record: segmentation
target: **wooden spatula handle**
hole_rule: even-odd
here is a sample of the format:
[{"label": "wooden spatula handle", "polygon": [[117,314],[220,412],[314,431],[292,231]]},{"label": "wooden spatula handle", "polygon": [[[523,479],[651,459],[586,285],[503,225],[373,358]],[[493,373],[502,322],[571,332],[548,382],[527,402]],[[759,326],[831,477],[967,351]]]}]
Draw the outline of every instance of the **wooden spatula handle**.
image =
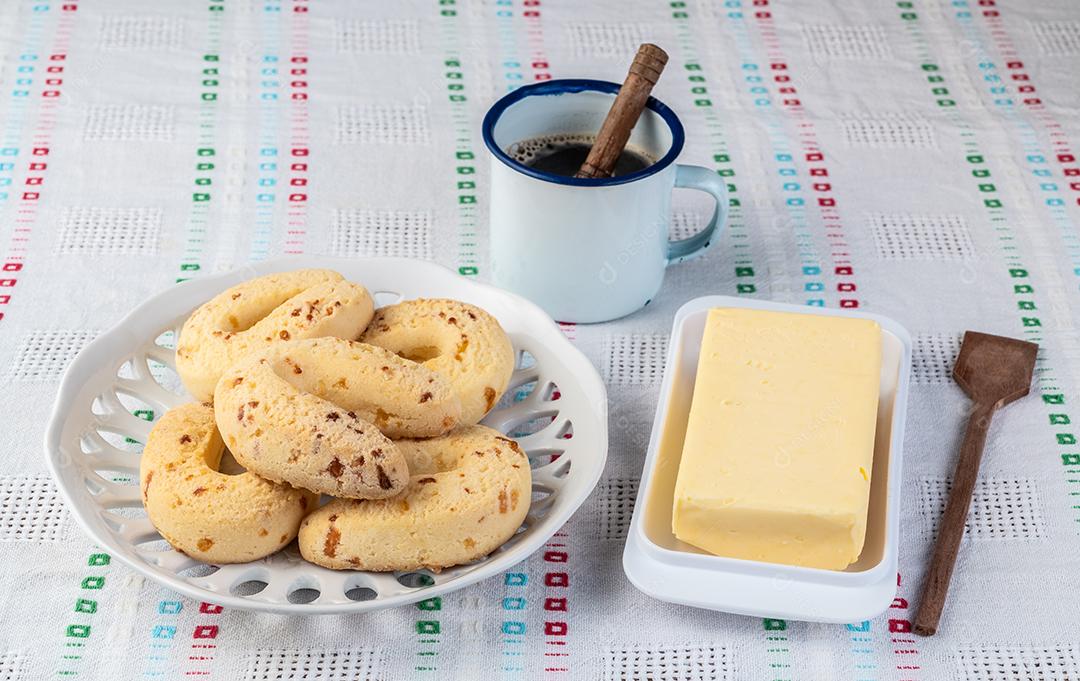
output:
[{"label": "wooden spatula handle", "polygon": [[935,634],[941,616],[965,527],[970,504],[989,428],[996,405],[976,404],[973,412],[970,416],[957,461],[951,491],[939,527],[938,535],[928,572],[924,580],[921,600],[914,623],[914,632],[925,637]]}]

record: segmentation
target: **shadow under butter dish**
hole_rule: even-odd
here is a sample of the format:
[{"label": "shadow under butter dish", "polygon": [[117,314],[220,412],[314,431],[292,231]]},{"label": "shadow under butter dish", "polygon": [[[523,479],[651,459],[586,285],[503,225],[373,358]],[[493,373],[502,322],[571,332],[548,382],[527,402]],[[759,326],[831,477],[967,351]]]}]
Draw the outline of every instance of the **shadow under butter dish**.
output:
[{"label": "shadow under butter dish", "polygon": [[678,539],[720,556],[841,571],[857,560],[863,549],[873,464],[881,356],[881,331],[876,321],[771,311],[727,308],[708,311],[693,396],[674,495],[672,529]]}]

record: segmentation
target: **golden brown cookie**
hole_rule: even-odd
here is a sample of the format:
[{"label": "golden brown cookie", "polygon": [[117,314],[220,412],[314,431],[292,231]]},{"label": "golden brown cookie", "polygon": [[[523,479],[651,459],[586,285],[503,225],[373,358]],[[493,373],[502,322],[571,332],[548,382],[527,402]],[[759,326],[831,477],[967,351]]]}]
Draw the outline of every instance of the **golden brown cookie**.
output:
[{"label": "golden brown cookie", "polygon": [[461,404],[445,376],[375,346],[334,338],[322,338],[274,345],[232,366],[221,378],[214,396],[217,423],[236,460],[248,469],[267,478],[335,496],[353,498],[382,498],[399,493],[408,482],[408,469],[403,456],[389,437],[424,437],[442,435],[458,424]]},{"label": "golden brown cookie", "polygon": [[361,338],[363,342],[386,348],[406,358],[419,362],[449,377],[462,403],[462,424],[476,423],[494,406],[506,389],[514,369],[514,356],[511,342],[496,319],[478,307],[458,301],[445,299],[415,299],[380,308]]},{"label": "golden brown cookie", "polygon": [[531,499],[531,471],[527,457],[514,441],[489,428],[477,425],[461,427],[443,437],[424,440],[401,440],[396,443],[407,460],[412,474],[407,490],[397,497],[379,500],[335,500],[310,514],[302,524],[298,544],[305,560],[330,568],[382,571],[444,568],[473,561],[489,554],[513,536],[527,515]]},{"label": "golden brown cookie", "polygon": [[218,379],[227,368],[247,355],[283,341],[329,336],[356,339],[372,318],[373,302],[365,287],[344,280],[339,273],[329,270],[308,269],[268,275],[244,282],[225,291],[195,310],[183,326],[177,345],[176,369],[185,387],[199,401],[210,401]]},{"label": "golden brown cookie", "polygon": [[274,553],[295,538],[301,519],[318,503],[317,495],[265,480],[251,473],[228,476],[217,471],[225,448],[214,422],[213,409],[207,404],[191,403],[170,410],[157,422],[151,432],[141,458],[140,475],[143,502],[151,522],[172,546],[196,559],[210,563],[240,563],[255,560]]}]

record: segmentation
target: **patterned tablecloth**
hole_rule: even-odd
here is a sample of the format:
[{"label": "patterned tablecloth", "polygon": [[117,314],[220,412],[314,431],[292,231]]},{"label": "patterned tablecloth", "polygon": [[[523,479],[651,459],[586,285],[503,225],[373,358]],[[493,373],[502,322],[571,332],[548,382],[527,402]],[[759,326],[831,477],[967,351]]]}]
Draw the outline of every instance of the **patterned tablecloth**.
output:
[{"label": "patterned tablecloth", "polygon": [[[883,0],[879,2],[470,0],[376,3],[312,0],[204,0],[176,1],[8,0],[0,4],[0,374],[0,566],[0,679],[88,678],[337,679],[1080,679],[1080,446],[1073,418],[1080,418],[1080,160],[1080,6],[1066,0]],[[661,295],[645,311],[614,323],[564,329],[600,369],[610,389],[612,442],[606,474],[592,497],[542,551],[505,574],[448,596],[368,616],[289,618],[232,611],[182,598],[137,575],[87,541],[66,510],[45,470],[40,441],[60,375],[80,347],[146,297],[184,279],[284,253],[381,254],[431,258],[481,280],[487,276],[488,163],[479,133],[479,119],[493,99],[521,84],[563,75],[621,79],[632,51],[645,39],[664,45],[672,59],[656,93],[682,116],[690,137],[682,160],[712,167],[732,184],[731,224],[705,258],[672,269]],[[904,476],[903,538],[897,599],[884,615],[844,626],[731,616],[659,603],[634,590],[622,573],[621,553],[641,470],[673,311],[686,299],[706,293],[865,309],[893,316],[913,332],[915,357]],[[1021,337],[1042,344],[1034,394],[1006,411],[988,448],[942,632],[930,640],[911,636],[912,610],[945,496],[967,402],[948,374],[962,331],[969,328]],[[674,221],[678,232],[696,230],[708,205],[680,192]]]}]

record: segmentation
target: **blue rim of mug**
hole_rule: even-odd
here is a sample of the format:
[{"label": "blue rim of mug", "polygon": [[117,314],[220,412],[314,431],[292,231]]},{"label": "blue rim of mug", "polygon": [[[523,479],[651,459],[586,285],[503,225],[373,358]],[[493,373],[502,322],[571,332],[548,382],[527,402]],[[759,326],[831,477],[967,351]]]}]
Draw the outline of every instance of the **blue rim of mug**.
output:
[{"label": "blue rim of mug", "polygon": [[528,97],[558,95],[591,91],[616,95],[621,85],[613,82],[589,79],[556,79],[524,86],[514,90],[495,102],[485,116],[482,125],[482,134],[485,145],[494,156],[514,170],[539,180],[563,185],[587,187],[611,186],[633,182],[653,175],[663,170],[673,163],[683,148],[685,140],[684,128],[674,111],[660,101],[650,96],[645,107],[661,116],[671,131],[672,141],[668,152],[656,162],[641,170],[627,175],[607,178],[574,178],[541,171],[516,161],[495,143],[493,133],[494,128],[502,114],[512,105]]}]

